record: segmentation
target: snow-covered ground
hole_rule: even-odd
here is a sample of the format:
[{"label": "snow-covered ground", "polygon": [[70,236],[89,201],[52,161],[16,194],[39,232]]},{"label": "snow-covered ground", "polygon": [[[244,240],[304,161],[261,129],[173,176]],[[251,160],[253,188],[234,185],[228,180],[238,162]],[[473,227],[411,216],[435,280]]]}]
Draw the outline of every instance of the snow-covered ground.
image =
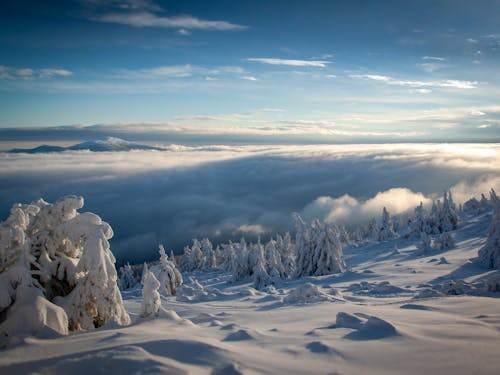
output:
[{"label": "snow-covered ground", "polygon": [[472,260],[486,240],[486,230],[491,220],[491,212],[476,216],[464,216],[457,231],[452,232],[458,245],[450,250],[417,256],[417,240],[402,238],[345,249],[344,254],[350,270],[343,274],[289,280],[264,292],[253,289],[251,282],[229,283],[230,275],[219,270],[183,275],[188,288],[178,297],[162,298],[163,309],[158,317],[141,318],[141,290],[135,289],[124,292],[125,305],[133,324],[123,327],[110,324],[93,331],[71,334],[65,337],[26,338],[0,352],[0,372],[4,374],[99,374],[103,373],[234,374],[470,374],[497,374],[500,366],[500,293],[486,292],[482,281],[500,273],[496,270],[487,270]]}]

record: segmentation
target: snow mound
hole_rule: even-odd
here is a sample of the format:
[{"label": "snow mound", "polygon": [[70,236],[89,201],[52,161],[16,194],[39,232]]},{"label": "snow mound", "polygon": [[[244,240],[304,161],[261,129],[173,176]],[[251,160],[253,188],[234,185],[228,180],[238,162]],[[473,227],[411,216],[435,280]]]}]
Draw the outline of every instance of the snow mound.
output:
[{"label": "snow mound", "polygon": [[241,329],[237,331],[229,334],[222,340],[224,341],[240,341],[253,340],[255,339],[253,335],[246,329]]},{"label": "snow mound", "polygon": [[395,295],[403,293],[408,293],[408,290],[395,286],[391,284],[388,281],[376,282],[371,283],[364,281],[360,283],[351,284],[347,289],[349,291],[359,295],[376,296],[384,296]]},{"label": "snow mound", "polygon": [[238,365],[234,363],[232,363],[228,365],[224,365],[216,368],[212,371],[211,375],[243,375],[243,372],[240,370]]},{"label": "snow mound", "polygon": [[336,355],[341,356],[341,353],[336,349],[331,346],[324,343],[325,342],[318,341],[314,341],[309,343],[304,346],[311,352],[317,354],[323,354]]},{"label": "snow mound", "polygon": [[355,330],[343,337],[345,338],[355,340],[372,340],[385,338],[399,335],[394,325],[380,318],[363,314],[351,314],[343,312],[338,312],[335,328],[349,328]]},{"label": "snow mound", "polygon": [[[120,373],[148,374],[146,373],[181,375],[188,374],[184,370],[175,366],[170,360],[156,357],[142,348],[141,347],[129,345],[106,350],[102,350],[66,359],[61,360],[52,365],[41,368],[38,373],[45,374],[86,374],[91,373],[95,375],[103,375],[108,374],[112,368],[113,372]],[[103,365],[95,365],[99,363]]]},{"label": "snow mound", "polygon": [[180,286],[177,290],[177,294],[176,299],[179,302],[197,302],[210,301],[218,299],[223,293],[216,288],[207,288],[202,285],[193,277],[189,277],[190,285],[184,285]]},{"label": "snow mound", "polygon": [[290,291],[288,295],[284,298],[283,302],[286,304],[303,304],[319,302],[328,301],[339,301],[340,298],[330,295],[324,292],[317,286],[311,283],[306,283],[301,285]]},{"label": "snow mound", "polygon": [[0,346],[4,346],[14,336],[19,337],[31,335],[44,338],[68,334],[68,318],[64,310],[60,307],[43,298],[41,291],[32,287],[19,287],[17,290],[18,297],[12,306],[6,312],[6,318],[0,326],[0,333],[5,342],[0,342]]}]

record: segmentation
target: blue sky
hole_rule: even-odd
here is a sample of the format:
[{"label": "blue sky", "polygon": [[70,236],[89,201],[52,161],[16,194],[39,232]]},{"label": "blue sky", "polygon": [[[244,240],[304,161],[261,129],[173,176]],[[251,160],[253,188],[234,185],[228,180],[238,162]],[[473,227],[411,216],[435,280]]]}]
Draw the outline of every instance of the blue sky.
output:
[{"label": "blue sky", "polygon": [[17,128],[71,125],[90,126],[97,124],[110,133],[118,126],[123,133],[236,134],[246,136],[292,136],[296,139],[361,140],[463,140],[500,141],[500,1],[220,1],[84,0],[44,2],[19,0],[0,4],[0,128]]}]

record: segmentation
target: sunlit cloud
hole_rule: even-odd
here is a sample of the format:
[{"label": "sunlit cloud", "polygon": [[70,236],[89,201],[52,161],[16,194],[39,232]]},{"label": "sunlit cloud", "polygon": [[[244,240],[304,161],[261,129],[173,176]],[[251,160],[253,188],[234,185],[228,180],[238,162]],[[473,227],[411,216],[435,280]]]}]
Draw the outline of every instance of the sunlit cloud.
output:
[{"label": "sunlit cloud", "polygon": [[304,60],[290,59],[268,58],[247,58],[246,61],[252,62],[256,62],[264,64],[273,65],[283,66],[306,67],[313,67],[326,68],[330,61],[323,60]]},{"label": "sunlit cloud", "polygon": [[357,79],[363,79],[377,81],[385,83],[391,85],[413,87],[413,88],[426,87],[446,88],[463,89],[472,89],[477,88],[479,83],[477,81],[457,80],[426,81],[408,80],[404,80],[396,79],[392,77],[383,75],[365,74],[351,74],[350,77]]}]

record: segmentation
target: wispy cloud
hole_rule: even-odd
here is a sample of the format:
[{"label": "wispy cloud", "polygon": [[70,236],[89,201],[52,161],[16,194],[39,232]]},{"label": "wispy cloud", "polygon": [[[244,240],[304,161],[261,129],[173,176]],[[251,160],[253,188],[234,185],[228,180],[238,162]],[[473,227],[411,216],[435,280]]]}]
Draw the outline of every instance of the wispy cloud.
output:
[{"label": "wispy cloud", "polygon": [[357,79],[364,79],[377,81],[392,85],[402,86],[416,88],[426,88],[430,87],[443,88],[466,89],[473,89],[478,87],[478,81],[458,80],[451,80],[429,81],[405,80],[396,79],[392,77],[383,75],[363,74],[353,74],[349,77]]},{"label": "wispy cloud", "polygon": [[57,77],[65,77],[73,75],[73,72],[65,69],[49,68],[40,68],[42,69],[34,68],[15,68],[4,66],[0,66],[0,79],[21,80],[28,80],[48,78]]},{"label": "wispy cloud", "polygon": [[95,21],[106,23],[111,23],[124,25],[141,28],[146,27],[169,28],[178,29],[177,33],[183,36],[187,36],[191,35],[191,30],[232,31],[247,29],[249,27],[222,20],[207,20],[189,15],[165,15],[165,11],[163,7],[150,0],[126,0],[122,1],[114,0],[81,0],[81,3],[91,9],[91,14],[88,18]]},{"label": "wispy cloud", "polygon": [[136,27],[147,27],[174,28],[188,30],[206,30],[219,31],[242,30],[246,29],[248,27],[225,21],[215,21],[205,20],[192,16],[163,16],[148,12],[135,12],[131,13],[110,13],[93,17],[95,20],[106,23],[112,23],[126,25]]},{"label": "wispy cloud", "polygon": [[257,78],[253,76],[243,76],[242,79],[244,80],[253,81],[257,81]]},{"label": "wispy cloud", "polygon": [[424,56],[423,55],[422,60],[440,61],[445,61],[446,59],[442,57],[430,56]]},{"label": "wispy cloud", "polygon": [[303,60],[291,59],[269,58],[247,58],[246,61],[252,62],[256,62],[264,64],[273,65],[283,66],[306,67],[314,67],[325,68],[331,62],[324,60]]}]

